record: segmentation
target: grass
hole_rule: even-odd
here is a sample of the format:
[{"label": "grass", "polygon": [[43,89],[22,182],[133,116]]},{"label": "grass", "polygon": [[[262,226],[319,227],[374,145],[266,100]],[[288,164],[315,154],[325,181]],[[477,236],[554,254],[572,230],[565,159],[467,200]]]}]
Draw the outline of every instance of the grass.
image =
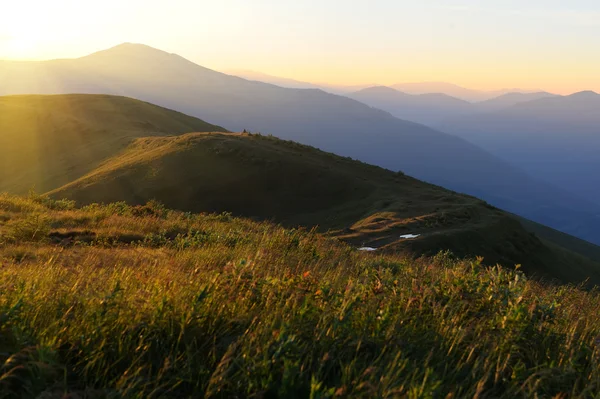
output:
[{"label": "grass", "polygon": [[259,223],[225,214],[192,214],[168,210],[156,202],[139,207],[118,203],[75,209],[73,203],[34,196],[27,198],[2,195],[0,203],[0,398],[41,398],[83,397],[96,398],[269,397],[303,398],[368,397],[443,398],[474,397],[534,398],[594,397],[600,389],[600,319],[596,318],[600,294],[570,286],[547,286],[527,278],[518,270],[483,266],[479,260],[458,260],[447,254],[413,260],[398,255],[366,254],[312,231],[285,228],[266,222]]},{"label": "grass", "polygon": [[6,191],[25,195],[33,186],[39,193],[52,190],[82,176],[122,150],[135,138],[149,136],[177,134],[198,131],[225,131],[225,129],[186,115],[134,99],[116,96],[72,94],[48,96],[30,95],[0,97],[0,192]]},{"label": "grass", "polygon": [[[368,246],[377,248],[381,251],[431,255],[450,248],[458,257],[483,256],[486,264],[500,264],[510,267],[521,264],[526,272],[566,282],[600,284],[600,263],[542,241],[528,231],[511,215],[492,207],[480,200],[419,181],[410,177],[292,142],[255,134],[191,133],[173,137],[138,138],[125,150],[88,174],[50,193],[52,197],[76,200],[80,204],[125,201],[130,204],[141,205],[154,198],[170,208],[194,212],[227,212],[259,220],[273,220],[288,227],[307,226],[341,239],[355,246]],[[403,240],[399,236],[412,233],[421,235],[417,240]]]}]

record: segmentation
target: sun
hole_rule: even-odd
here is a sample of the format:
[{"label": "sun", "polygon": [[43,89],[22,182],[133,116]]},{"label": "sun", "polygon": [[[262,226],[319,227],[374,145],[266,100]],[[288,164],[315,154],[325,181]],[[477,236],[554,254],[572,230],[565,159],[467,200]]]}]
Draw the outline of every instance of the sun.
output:
[{"label": "sun", "polygon": [[13,56],[18,57],[26,56],[31,55],[31,53],[37,46],[37,42],[35,38],[31,37],[14,37],[9,40],[8,47],[9,51]]},{"label": "sun", "polygon": [[7,54],[9,58],[32,58],[40,47],[43,33],[34,26],[26,25],[28,26],[14,26],[10,28],[0,44],[3,50],[3,53]]}]

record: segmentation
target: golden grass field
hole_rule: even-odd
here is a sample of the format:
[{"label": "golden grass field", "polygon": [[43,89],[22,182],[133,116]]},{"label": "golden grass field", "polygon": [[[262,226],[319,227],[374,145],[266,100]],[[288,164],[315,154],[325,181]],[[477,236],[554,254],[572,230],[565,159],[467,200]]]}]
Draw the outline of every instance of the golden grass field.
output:
[{"label": "golden grass field", "polygon": [[550,286],[529,279],[518,270],[482,266],[478,260],[455,260],[448,253],[421,259],[360,252],[350,246],[312,231],[285,228],[266,222],[255,222],[225,214],[193,214],[167,210],[157,203],[131,207],[121,203],[74,208],[73,203],[38,196],[20,197],[1,195],[0,204],[0,398],[67,398],[298,397],[326,398],[357,397],[457,398],[461,397],[588,398],[598,393],[600,378],[600,320],[597,316],[600,294],[571,286]]}]

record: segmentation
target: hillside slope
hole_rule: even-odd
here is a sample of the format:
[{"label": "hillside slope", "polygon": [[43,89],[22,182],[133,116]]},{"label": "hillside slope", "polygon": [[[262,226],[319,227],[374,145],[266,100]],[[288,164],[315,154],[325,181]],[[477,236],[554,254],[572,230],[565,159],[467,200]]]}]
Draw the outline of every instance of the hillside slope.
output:
[{"label": "hillside slope", "polygon": [[0,195],[0,396],[7,398],[337,398],[589,398],[597,391],[600,372],[598,350],[600,294],[569,287],[545,286],[526,278],[521,272],[483,267],[477,262],[452,260],[445,256],[415,261],[396,255],[362,253],[318,234],[224,215],[199,215],[170,211],[154,204],[142,207],[114,204],[75,209],[67,202],[34,197],[19,198]]},{"label": "hillside slope", "polygon": [[59,95],[55,96],[12,96],[0,97],[0,192],[24,193],[33,188],[39,192],[47,191],[61,186],[83,175],[99,165],[103,160],[116,154],[128,145],[133,138],[158,135],[162,136],[197,131],[225,131],[225,129],[183,114],[130,98],[102,95]]},{"label": "hillside slope", "polygon": [[[600,282],[600,264],[564,251],[551,249],[522,227],[515,219],[475,198],[455,193],[406,176],[294,143],[257,135],[206,133],[195,133],[174,137],[139,138],[126,150],[86,176],[50,193],[52,197],[73,199],[82,204],[123,201],[140,205],[155,199],[174,209],[197,212],[227,212],[259,219],[272,219],[290,226],[317,226],[332,235],[358,246],[376,247],[379,251],[408,253],[412,255],[433,255],[442,250],[450,250],[459,257],[485,256],[486,263],[498,263],[511,267],[521,263],[527,272],[572,282],[581,282],[588,278]],[[408,234],[419,235],[413,239],[401,237]]]},{"label": "hillside slope", "polygon": [[548,227],[520,217],[515,215],[515,216],[523,226],[527,230],[536,234],[542,240],[564,248],[572,252],[579,254],[596,262],[600,262],[600,247],[589,242]]},{"label": "hillside slope", "polygon": [[533,178],[502,160],[464,140],[418,124],[398,119],[389,114],[348,98],[329,94],[319,90],[288,89],[227,75],[205,68],[179,56],[141,45],[124,44],[82,58],[41,62],[0,62],[0,82],[6,82],[0,89],[0,93],[55,93],[78,92],[126,95],[183,112],[217,124],[233,131],[249,130],[278,136],[397,171],[401,171],[419,179],[482,198],[494,205],[585,239],[600,243],[600,235],[596,227],[600,222],[600,205],[590,203]]}]

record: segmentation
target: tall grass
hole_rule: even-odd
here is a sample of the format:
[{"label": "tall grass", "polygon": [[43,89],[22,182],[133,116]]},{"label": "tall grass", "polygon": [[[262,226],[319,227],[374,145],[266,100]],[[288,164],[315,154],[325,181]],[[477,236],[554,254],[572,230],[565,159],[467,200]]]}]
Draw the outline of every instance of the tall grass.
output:
[{"label": "tall grass", "polygon": [[[81,210],[30,198],[9,197],[0,195],[0,397],[176,398],[187,397],[282,397],[289,398],[384,397],[428,398],[495,397],[596,397],[600,391],[600,317],[600,294],[572,287],[546,286],[527,279],[520,271],[483,267],[479,260],[455,260],[448,254],[419,260],[363,253],[307,230],[287,230],[268,223],[257,223],[227,215],[194,215],[169,211],[156,204],[131,208],[124,204],[94,205]],[[43,234],[28,235],[35,218],[43,218]],[[15,231],[27,231],[23,240],[15,236]]]}]

